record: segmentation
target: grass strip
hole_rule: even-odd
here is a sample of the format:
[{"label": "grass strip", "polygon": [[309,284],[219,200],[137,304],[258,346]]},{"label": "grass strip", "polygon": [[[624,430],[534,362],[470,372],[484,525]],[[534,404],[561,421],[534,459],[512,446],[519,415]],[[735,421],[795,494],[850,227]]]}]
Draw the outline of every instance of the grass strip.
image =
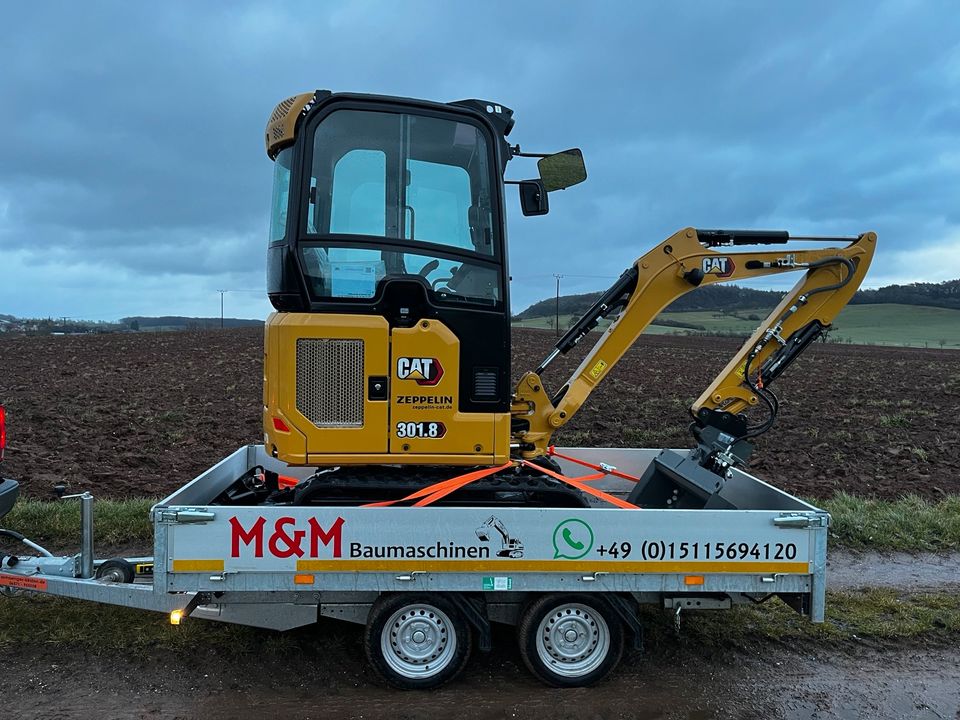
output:
[{"label": "grass strip", "polygon": [[[255,653],[275,653],[285,655],[328,653],[333,648],[353,647],[358,643],[360,626],[322,619],[320,628],[308,627],[284,633],[187,618],[180,627],[170,627],[165,615],[34,594],[9,598],[0,597],[0,649],[20,646],[65,645],[97,653],[130,650],[163,649],[195,652],[198,647],[233,656]],[[776,599],[759,606],[741,606],[721,611],[684,612],[680,642],[684,646],[721,649],[762,643],[791,641],[841,644],[850,642],[929,641],[955,642],[960,636],[960,597],[946,594],[899,594],[895,590],[874,589],[857,592],[828,592],[826,623],[814,625]],[[676,648],[678,640],[673,630],[673,614],[652,607],[642,610],[647,648]]]},{"label": "grass strip", "polygon": [[[946,593],[928,593],[906,594],[893,589],[867,589],[854,592],[827,592],[826,618],[823,624],[813,624],[777,599],[760,606],[740,606],[725,612],[701,613],[694,618],[691,613],[683,620],[685,636],[703,647],[724,647],[750,641],[816,641],[820,643],[858,641],[890,641],[950,639],[960,636],[960,597]],[[654,637],[667,635],[662,621],[652,626]]]},{"label": "grass strip", "polygon": [[[882,551],[925,551],[942,552],[960,549],[960,496],[952,496],[935,503],[916,496],[910,496],[894,501],[870,500],[841,492],[830,500],[810,500],[832,514],[831,546]],[[39,542],[54,542],[61,546],[80,543],[80,512],[78,503],[69,501],[53,502],[30,500],[21,500],[3,520],[4,527],[16,530]],[[101,545],[118,546],[152,543],[152,527],[149,521],[149,509],[156,501],[152,499],[98,500],[95,505],[96,542]]]},{"label": "grass strip", "polygon": [[840,492],[830,500],[810,502],[830,512],[832,517],[831,544],[856,549],[866,549],[882,551],[925,551],[940,552],[960,549],[960,496],[950,496],[936,503],[931,502],[917,496],[908,496],[895,501],[872,500]]},{"label": "grass strip", "polygon": [[[58,546],[79,546],[81,526],[80,519],[80,503],[74,500],[56,501],[56,502],[21,499],[2,521],[3,527],[19,532],[39,543],[54,543]],[[95,539],[97,543],[114,546],[140,543],[152,546],[153,528],[149,518],[149,510],[157,501],[153,499],[139,498],[130,500],[96,500],[94,507]]]}]

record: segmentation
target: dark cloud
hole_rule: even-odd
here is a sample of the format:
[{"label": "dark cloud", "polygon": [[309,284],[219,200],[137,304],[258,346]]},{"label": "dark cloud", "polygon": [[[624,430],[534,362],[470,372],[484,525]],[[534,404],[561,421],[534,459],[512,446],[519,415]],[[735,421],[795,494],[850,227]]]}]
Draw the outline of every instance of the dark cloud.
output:
[{"label": "dark cloud", "polygon": [[[523,219],[511,199],[511,258],[516,309],[553,291],[553,273],[565,273],[564,290],[596,290],[644,250],[681,226],[786,227],[794,231],[849,234],[875,228],[882,242],[869,283],[960,276],[960,143],[960,17],[952,2],[809,3],[483,3],[234,3],[217,7],[195,3],[7,6],[0,30],[0,265],[8,278],[0,290],[0,312],[108,317],[139,313],[208,313],[220,303],[216,288],[231,288],[236,314],[263,314],[263,260],[271,168],[261,145],[264,121],[277,100],[316,87],[452,100],[470,96],[496,99],[516,109],[518,124],[511,139],[534,151],[583,146],[590,175],[588,183],[554,196],[549,217]],[[518,164],[509,171],[516,177],[531,169]]]}]

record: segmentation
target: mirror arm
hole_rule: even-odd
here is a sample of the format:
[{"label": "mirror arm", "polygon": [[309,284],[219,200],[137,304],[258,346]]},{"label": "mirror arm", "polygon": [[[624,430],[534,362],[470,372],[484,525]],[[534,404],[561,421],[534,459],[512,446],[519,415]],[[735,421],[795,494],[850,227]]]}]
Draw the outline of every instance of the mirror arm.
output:
[{"label": "mirror arm", "polygon": [[519,144],[510,147],[511,156],[516,157],[534,157],[541,158],[548,157],[550,154],[534,153],[528,153],[522,152]]}]

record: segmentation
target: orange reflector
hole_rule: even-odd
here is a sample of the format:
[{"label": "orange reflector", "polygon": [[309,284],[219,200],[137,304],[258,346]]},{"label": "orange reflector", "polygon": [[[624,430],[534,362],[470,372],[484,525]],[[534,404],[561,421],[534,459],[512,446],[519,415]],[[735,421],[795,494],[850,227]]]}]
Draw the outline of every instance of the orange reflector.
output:
[{"label": "orange reflector", "polygon": [[310,574],[296,574],[294,577],[294,583],[302,585],[312,585],[314,582],[314,575]]},{"label": "orange reflector", "polygon": [[282,419],[278,417],[273,417],[273,423],[275,430],[282,432],[290,432],[289,428]]},{"label": "orange reflector", "polygon": [[698,575],[691,575],[687,576],[684,576],[684,584],[688,586],[699,586],[704,584],[704,576]]}]

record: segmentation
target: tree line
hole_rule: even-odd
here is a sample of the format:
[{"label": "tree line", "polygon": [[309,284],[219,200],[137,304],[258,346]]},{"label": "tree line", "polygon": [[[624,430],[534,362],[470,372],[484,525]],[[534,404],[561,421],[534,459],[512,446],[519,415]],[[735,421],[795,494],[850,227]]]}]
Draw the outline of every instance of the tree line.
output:
[{"label": "tree line", "polygon": [[[666,308],[665,312],[678,312],[704,310],[738,310],[771,309],[782,299],[783,293],[779,291],[753,289],[730,285],[707,285],[679,298]],[[850,304],[897,304],[931,306],[960,310],[960,279],[939,283],[917,283],[905,285],[892,285],[870,290],[858,290]],[[559,315],[581,315],[601,296],[600,292],[583,294],[567,295],[559,297]],[[535,303],[513,317],[516,320],[553,316],[557,311],[557,299],[553,297]]]}]

